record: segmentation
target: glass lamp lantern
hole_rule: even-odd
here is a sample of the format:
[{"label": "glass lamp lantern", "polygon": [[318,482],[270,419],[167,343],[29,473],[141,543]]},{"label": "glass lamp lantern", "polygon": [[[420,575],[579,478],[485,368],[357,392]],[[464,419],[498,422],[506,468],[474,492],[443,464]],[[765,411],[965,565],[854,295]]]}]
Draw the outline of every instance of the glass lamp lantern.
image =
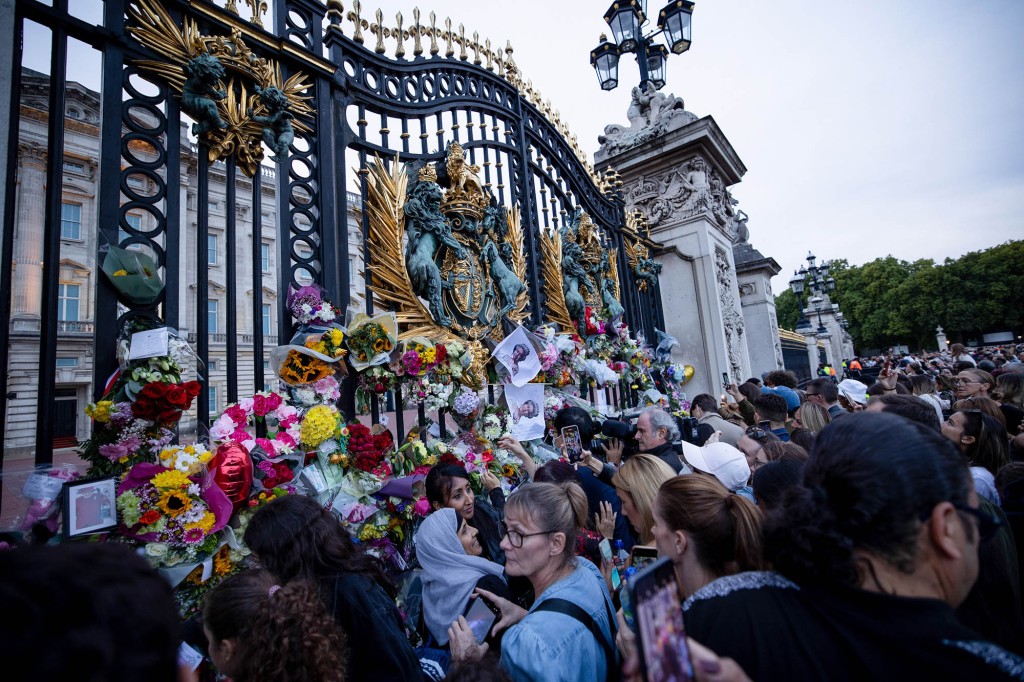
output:
[{"label": "glass lamp lantern", "polygon": [[667,5],[660,11],[657,24],[659,28],[663,30],[669,47],[673,53],[680,54],[688,50],[691,44],[691,22],[694,3],[688,0],[676,0]]},{"label": "glass lamp lantern", "polygon": [[618,74],[619,52],[617,46],[607,41],[606,36],[602,35],[600,44],[591,51],[591,63],[596,72],[602,90],[614,90],[618,84]]},{"label": "glass lamp lantern", "polygon": [[649,45],[647,49],[647,62],[648,80],[653,83],[656,90],[663,88],[666,82],[667,58],[668,52],[667,47],[660,45]]},{"label": "glass lamp lantern", "polygon": [[805,286],[805,281],[803,276],[796,272],[795,271],[793,278],[789,282],[790,287],[794,294],[795,294],[799,297],[803,293]]},{"label": "glass lamp lantern", "polygon": [[632,52],[636,50],[641,34],[641,26],[646,18],[640,0],[621,0],[612,4],[604,15],[604,19],[612,30],[614,41],[618,44],[620,52]]}]

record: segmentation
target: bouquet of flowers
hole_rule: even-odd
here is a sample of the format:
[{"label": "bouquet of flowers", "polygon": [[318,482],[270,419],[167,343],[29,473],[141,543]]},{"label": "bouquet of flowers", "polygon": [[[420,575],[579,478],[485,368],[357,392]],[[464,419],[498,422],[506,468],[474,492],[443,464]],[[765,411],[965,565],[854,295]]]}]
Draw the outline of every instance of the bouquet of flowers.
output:
[{"label": "bouquet of flowers", "polygon": [[389,477],[393,472],[390,465],[385,459],[386,452],[391,450],[394,444],[390,432],[386,431],[375,434],[365,425],[358,423],[349,424],[349,435],[348,448],[350,466],[381,478]]},{"label": "bouquet of flowers", "polygon": [[476,392],[464,387],[461,392],[456,395],[452,401],[450,414],[457,425],[462,429],[466,431],[471,431],[475,429],[476,423],[480,413],[482,402],[479,395]]},{"label": "bouquet of flowers", "polygon": [[[261,392],[227,408],[210,428],[210,437],[219,442],[232,441],[241,445],[251,454],[256,447],[271,456],[289,455],[299,445],[300,437],[301,421],[297,410],[282,396],[274,392]],[[267,437],[256,437],[246,430],[256,422],[263,422],[267,428]]]},{"label": "bouquet of flowers", "polygon": [[312,333],[307,333],[302,341],[303,346],[331,361],[337,360],[345,356],[349,352],[345,347],[345,331],[337,325],[333,325],[321,333],[318,329]]},{"label": "bouquet of flowers", "polygon": [[380,399],[386,392],[396,390],[400,385],[400,378],[390,366],[380,365],[370,367],[358,375],[356,386],[356,406],[359,414],[368,414],[372,400]]},{"label": "bouquet of flowers", "polygon": [[397,344],[398,329],[395,313],[387,313],[370,318],[362,313],[357,313],[349,325],[349,336],[346,343],[351,353],[351,362],[358,372],[370,367],[387,363],[390,354]]},{"label": "bouquet of flowers", "polygon": [[[148,463],[141,463],[132,467],[118,487],[117,507],[120,521],[119,531],[122,535],[156,546],[151,548],[147,544],[147,555],[159,565],[172,565],[187,560],[196,560],[201,554],[212,552],[216,546],[215,533],[226,525],[231,515],[231,503],[223,492],[212,482],[203,483],[199,477],[191,477],[182,471]],[[170,549],[179,550],[169,554]]]},{"label": "bouquet of flowers", "polygon": [[290,287],[287,299],[287,307],[300,325],[321,324],[327,325],[336,321],[341,313],[337,308],[324,297],[326,291],[321,287],[313,285],[294,289]]},{"label": "bouquet of flowers", "polygon": [[151,257],[143,253],[111,245],[102,263],[102,270],[124,301],[139,305],[148,305],[154,303],[159,297],[164,287],[158,273],[158,267]]}]

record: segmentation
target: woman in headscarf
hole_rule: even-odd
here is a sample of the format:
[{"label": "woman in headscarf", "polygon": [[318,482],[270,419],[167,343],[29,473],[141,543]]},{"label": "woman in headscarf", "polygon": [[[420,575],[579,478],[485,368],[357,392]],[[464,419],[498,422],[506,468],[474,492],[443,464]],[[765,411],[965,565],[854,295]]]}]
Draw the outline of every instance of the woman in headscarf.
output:
[{"label": "woman in headscarf", "polygon": [[448,644],[448,629],[464,612],[475,589],[479,587],[505,598],[511,598],[503,575],[503,566],[482,557],[482,547],[478,538],[478,531],[452,508],[446,507],[431,513],[422,523],[414,538],[418,558],[422,567],[424,622],[438,644]]}]

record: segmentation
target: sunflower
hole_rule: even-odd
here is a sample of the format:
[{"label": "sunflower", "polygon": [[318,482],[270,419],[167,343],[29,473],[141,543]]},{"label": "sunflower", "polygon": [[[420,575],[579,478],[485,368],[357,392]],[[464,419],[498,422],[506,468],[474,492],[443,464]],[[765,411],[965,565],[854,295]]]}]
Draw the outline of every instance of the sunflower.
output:
[{"label": "sunflower", "polygon": [[379,338],[373,344],[374,351],[379,352],[383,352],[387,339]]},{"label": "sunflower", "polygon": [[176,517],[186,512],[191,508],[192,502],[191,498],[184,492],[179,490],[168,490],[161,495],[157,505],[162,512],[169,517]]},{"label": "sunflower", "polygon": [[173,469],[156,474],[151,481],[153,486],[159,489],[170,490],[180,490],[187,487],[191,482],[185,472],[174,469]]}]

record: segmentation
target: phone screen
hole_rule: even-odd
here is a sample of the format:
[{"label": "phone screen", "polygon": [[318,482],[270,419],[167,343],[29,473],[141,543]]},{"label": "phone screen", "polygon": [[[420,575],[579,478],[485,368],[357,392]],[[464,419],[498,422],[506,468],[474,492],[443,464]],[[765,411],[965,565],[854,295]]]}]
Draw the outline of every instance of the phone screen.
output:
[{"label": "phone screen", "polygon": [[575,463],[581,461],[583,449],[578,425],[562,427],[561,432],[563,440],[563,448],[569,462]]},{"label": "phone screen", "polygon": [[763,420],[758,422],[759,429],[760,428],[764,430],[771,430],[771,422],[768,420]]},{"label": "phone screen", "polygon": [[667,557],[659,560],[633,578],[630,583],[633,595],[633,608],[637,625],[637,634],[645,680],[650,682],[687,681],[694,679],[694,673],[685,633],[676,575],[672,562]]},{"label": "phone screen", "polygon": [[723,371],[722,376],[723,387],[726,388],[731,384],[728,373]]},{"label": "phone screen", "polygon": [[617,590],[621,584],[621,578],[617,568],[613,565],[612,553],[609,539],[605,538],[599,542],[599,548],[603,561],[611,566],[611,577],[613,590]]},{"label": "phone screen", "polygon": [[649,546],[635,545],[632,549],[630,555],[630,566],[641,570],[653,563],[658,559],[657,548],[653,546]]},{"label": "phone screen", "polygon": [[469,607],[464,615],[469,626],[476,638],[478,643],[483,643],[487,636],[497,616],[490,608],[482,598],[478,597],[471,600]]}]

